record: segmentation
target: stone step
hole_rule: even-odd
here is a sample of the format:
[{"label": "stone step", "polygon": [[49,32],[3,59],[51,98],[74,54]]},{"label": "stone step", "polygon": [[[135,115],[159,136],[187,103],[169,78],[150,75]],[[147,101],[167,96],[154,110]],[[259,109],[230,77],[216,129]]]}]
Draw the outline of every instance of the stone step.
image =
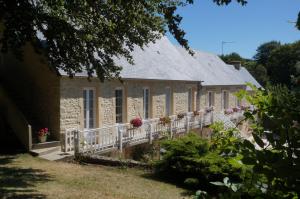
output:
[{"label": "stone step", "polygon": [[36,143],[32,145],[32,148],[33,150],[40,149],[53,147],[57,147],[60,146],[60,141],[50,141],[48,142],[40,143]]},{"label": "stone step", "polygon": [[56,147],[51,147],[38,149],[34,149],[29,152],[34,156],[41,156],[49,154],[57,151],[57,152],[61,151],[61,147],[59,146],[54,146]]}]

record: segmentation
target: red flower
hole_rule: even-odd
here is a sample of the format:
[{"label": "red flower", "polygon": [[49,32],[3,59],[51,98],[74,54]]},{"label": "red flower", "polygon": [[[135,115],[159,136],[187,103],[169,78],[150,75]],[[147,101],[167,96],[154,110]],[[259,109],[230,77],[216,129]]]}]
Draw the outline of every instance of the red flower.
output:
[{"label": "red flower", "polygon": [[49,130],[48,132],[48,128],[41,128],[37,133],[37,134],[40,138],[42,136],[46,136],[50,135]]},{"label": "red flower", "polygon": [[138,127],[142,126],[142,120],[139,118],[134,118],[136,119],[132,119],[130,122],[133,126],[134,127]]}]

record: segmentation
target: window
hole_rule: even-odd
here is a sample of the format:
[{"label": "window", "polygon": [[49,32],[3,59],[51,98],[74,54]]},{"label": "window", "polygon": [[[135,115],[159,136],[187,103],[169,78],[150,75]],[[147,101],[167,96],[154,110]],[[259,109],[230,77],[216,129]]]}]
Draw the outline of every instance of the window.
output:
[{"label": "window", "polygon": [[194,111],[193,110],[193,95],[191,87],[188,91],[188,112]]},{"label": "window", "polygon": [[84,128],[87,129],[94,128],[95,126],[95,112],[94,107],[95,99],[94,101],[95,94],[94,89],[85,89],[83,90],[83,94],[84,112]]},{"label": "window", "polygon": [[148,119],[149,117],[149,109],[150,101],[149,90],[148,88],[144,88],[143,91],[143,109],[144,119]]},{"label": "window", "polygon": [[116,117],[116,123],[122,123],[123,121],[123,90],[121,89],[116,89],[115,92],[115,101],[116,107],[115,111]]},{"label": "window", "polygon": [[168,87],[167,86],[165,93],[166,91],[166,102],[165,100],[166,105],[165,103],[166,109],[166,113],[165,111],[166,116],[172,115],[171,114],[171,89]]},{"label": "window", "polygon": [[237,96],[236,99],[236,107],[241,107],[241,101]]},{"label": "window", "polygon": [[222,107],[225,111],[225,109],[228,109],[229,104],[228,106],[229,101],[228,103],[229,99],[229,95],[227,91],[223,91],[222,94]]},{"label": "window", "polygon": [[208,94],[208,105],[207,103],[208,107],[210,107],[214,106],[214,93],[211,91],[209,91]]}]

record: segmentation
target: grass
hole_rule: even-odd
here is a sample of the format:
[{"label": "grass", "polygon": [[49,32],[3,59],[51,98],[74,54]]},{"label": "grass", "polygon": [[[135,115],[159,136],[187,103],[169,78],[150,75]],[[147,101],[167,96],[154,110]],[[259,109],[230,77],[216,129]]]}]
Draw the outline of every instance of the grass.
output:
[{"label": "grass", "polygon": [[81,198],[90,199],[96,198],[115,199],[132,199],[137,198],[150,199],[159,198],[163,199],[172,198],[189,198],[186,195],[187,191],[174,185],[159,181],[148,177],[150,174],[146,171],[135,169],[124,169],[90,165],[82,165],[63,162],[55,162],[45,160],[25,154],[17,155],[0,155],[0,198],[20,198],[24,199],[29,198],[37,199],[48,198],[58,199],[67,198],[77,199]]}]

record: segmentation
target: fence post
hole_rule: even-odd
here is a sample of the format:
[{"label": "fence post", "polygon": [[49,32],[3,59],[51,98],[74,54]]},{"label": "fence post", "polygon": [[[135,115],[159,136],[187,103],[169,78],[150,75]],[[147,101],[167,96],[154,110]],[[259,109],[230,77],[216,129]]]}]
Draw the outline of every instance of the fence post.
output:
[{"label": "fence post", "polygon": [[80,152],[80,134],[78,130],[75,130],[73,131],[74,135],[74,152],[75,156],[79,154]]},{"label": "fence post", "polygon": [[213,113],[215,112],[211,111],[211,124],[213,124],[214,120]]},{"label": "fence post", "polygon": [[173,138],[173,133],[172,128],[173,130],[173,125],[172,125],[174,120],[172,119],[171,118],[170,125],[170,138]]},{"label": "fence post", "polygon": [[153,123],[151,122],[149,123],[150,127],[149,138],[149,143],[152,144],[153,138],[152,134],[154,129],[153,127]]},{"label": "fence post", "polygon": [[123,126],[122,125],[118,125],[118,136],[119,140],[118,138],[119,142],[119,151],[122,152],[122,151],[123,145],[122,147],[123,141],[123,128],[122,130]]},{"label": "fence post", "polygon": [[187,113],[186,118],[186,133],[190,132],[189,131],[189,127],[190,129],[189,124],[189,115]]},{"label": "fence post", "polygon": [[31,125],[28,125],[28,149],[31,150],[32,148],[32,129]]},{"label": "fence post", "polygon": [[[68,137],[68,131],[69,130],[65,129],[64,137],[63,141],[64,139],[64,152],[68,152],[67,146],[68,142],[67,143],[68,139],[67,141]],[[74,149],[75,151],[75,147],[74,145]]]}]

